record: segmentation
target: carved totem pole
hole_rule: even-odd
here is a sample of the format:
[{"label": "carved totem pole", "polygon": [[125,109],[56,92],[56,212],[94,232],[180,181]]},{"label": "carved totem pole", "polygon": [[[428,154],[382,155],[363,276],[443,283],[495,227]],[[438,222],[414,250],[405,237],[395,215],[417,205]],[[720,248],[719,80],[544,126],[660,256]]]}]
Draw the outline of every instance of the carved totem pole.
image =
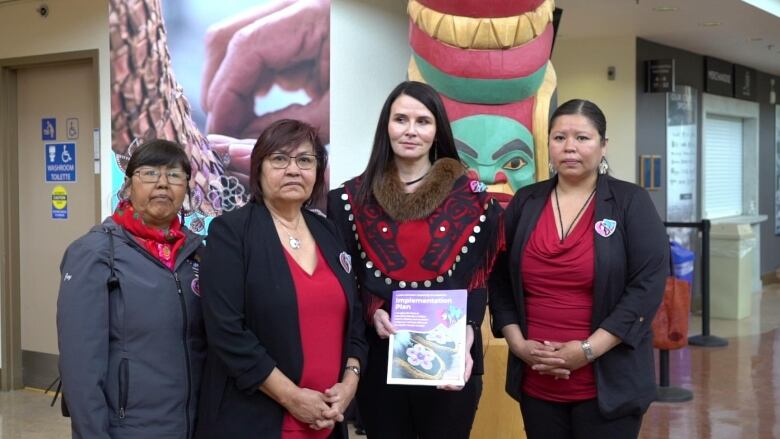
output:
[{"label": "carved totem pole", "polygon": [[554,37],[553,14],[555,7],[554,0],[409,0],[407,11],[410,18],[409,40],[413,52],[408,69],[409,79],[428,83],[440,93],[449,115],[461,158],[469,167],[470,174],[487,185],[499,201],[506,202],[518,188],[548,177],[547,132],[550,102],[556,87],[556,77],[550,58]]}]

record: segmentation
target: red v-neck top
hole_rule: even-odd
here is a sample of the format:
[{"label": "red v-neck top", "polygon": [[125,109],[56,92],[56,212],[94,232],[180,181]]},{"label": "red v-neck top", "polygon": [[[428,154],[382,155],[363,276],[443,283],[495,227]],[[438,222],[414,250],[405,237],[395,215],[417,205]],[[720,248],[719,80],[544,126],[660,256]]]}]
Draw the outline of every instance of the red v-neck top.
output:
[{"label": "red v-neck top", "polygon": [[[528,338],[539,342],[548,341],[565,342],[573,340],[585,340],[591,333],[590,327],[593,301],[594,259],[594,239],[593,231],[595,203],[591,201],[579,220],[561,244],[552,203],[549,198],[527,243],[521,262],[522,276],[528,327]],[[555,380],[551,375],[541,375],[526,365],[522,389],[527,395],[540,399],[559,402],[580,401],[597,397],[592,364],[588,364],[572,373],[568,380]]]},{"label": "red v-neck top", "polygon": [[[298,309],[298,317],[303,355],[302,376],[297,386],[323,392],[340,381],[341,373],[344,332],[346,331],[347,302],[344,290],[317,247],[317,264],[314,272],[310,275],[304,271],[285,249],[285,254],[295,286]],[[333,430],[314,430],[285,412],[282,427],[282,439],[312,439],[327,438]]]}]

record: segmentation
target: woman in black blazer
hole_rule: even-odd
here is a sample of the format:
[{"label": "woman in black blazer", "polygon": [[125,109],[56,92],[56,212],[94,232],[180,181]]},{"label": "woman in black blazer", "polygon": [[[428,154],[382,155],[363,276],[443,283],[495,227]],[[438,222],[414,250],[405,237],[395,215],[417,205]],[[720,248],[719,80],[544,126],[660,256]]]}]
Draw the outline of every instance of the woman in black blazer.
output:
[{"label": "woman in black blazer", "polygon": [[638,186],[606,176],[606,121],[600,109],[590,101],[574,100],[562,104],[553,115],[550,125],[550,163],[555,177],[518,190],[505,212],[506,251],[500,255],[489,283],[492,325],[495,336],[505,336],[510,349],[505,390],[520,403],[528,438],[618,438],[637,437],[643,414],[655,397],[651,323],[662,297],[668,266],[668,247],[665,229],[647,193]]},{"label": "woman in black blazer", "polygon": [[327,162],[326,151],[310,126],[298,121],[282,120],[271,125],[260,136],[251,155],[251,183],[252,201],[244,207],[216,218],[211,225],[202,263],[200,282],[209,348],[204,376],[196,438],[305,438],[346,437],[346,429],[340,421],[355,392],[367,349],[354,275],[350,259],[334,226],[325,217],[304,208],[322,185]]}]

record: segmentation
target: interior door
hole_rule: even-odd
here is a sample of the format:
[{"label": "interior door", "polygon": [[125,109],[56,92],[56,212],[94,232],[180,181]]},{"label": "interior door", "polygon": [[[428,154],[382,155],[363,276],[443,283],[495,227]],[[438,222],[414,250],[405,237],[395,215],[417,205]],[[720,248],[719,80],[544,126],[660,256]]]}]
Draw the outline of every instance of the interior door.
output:
[{"label": "interior door", "polygon": [[97,122],[97,78],[90,60],[18,69],[17,74],[19,228],[19,248],[22,367],[24,386],[44,387],[57,376],[56,302],[59,283],[59,263],[66,247],[95,223],[99,209],[99,181],[93,169],[93,130]]}]

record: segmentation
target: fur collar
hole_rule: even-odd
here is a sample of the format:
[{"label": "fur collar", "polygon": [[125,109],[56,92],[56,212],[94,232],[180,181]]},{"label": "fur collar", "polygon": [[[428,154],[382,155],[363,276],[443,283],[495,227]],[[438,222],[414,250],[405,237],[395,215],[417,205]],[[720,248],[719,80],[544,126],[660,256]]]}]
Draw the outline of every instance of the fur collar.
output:
[{"label": "fur collar", "polygon": [[399,180],[393,161],[381,178],[375,180],[372,191],[379,205],[394,219],[399,222],[424,218],[431,214],[445,199],[452,189],[455,182],[458,178],[465,174],[465,167],[457,160],[450,158],[443,158],[436,161],[426,177],[414,192],[408,194],[404,190],[404,183]]}]

